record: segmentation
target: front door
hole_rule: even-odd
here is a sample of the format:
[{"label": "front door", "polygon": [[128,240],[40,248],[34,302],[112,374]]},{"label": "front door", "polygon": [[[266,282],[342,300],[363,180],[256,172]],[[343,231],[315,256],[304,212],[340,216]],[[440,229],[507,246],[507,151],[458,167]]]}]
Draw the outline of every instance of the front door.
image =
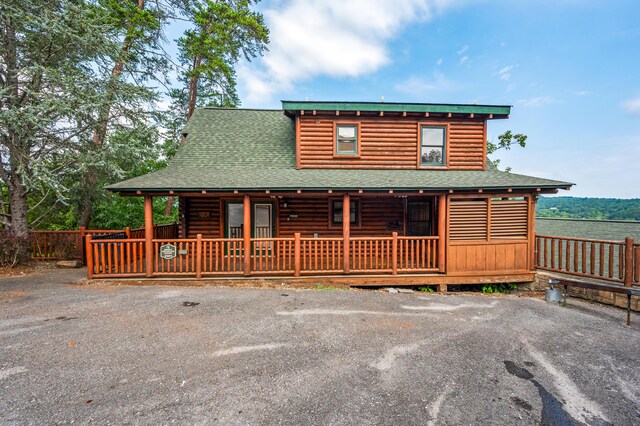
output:
[{"label": "front door", "polygon": [[428,236],[432,235],[431,205],[430,201],[420,200],[409,200],[407,203],[407,236]]},{"label": "front door", "polygon": [[[251,219],[251,238],[272,238],[275,233],[274,208],[274,203],[268,202],[255,201],[251,203],[252,212]],[[244,234],[244,207],[242,202],[227,201],[225,211],[225,238],[243,238]]]},{"label": "front door", "polygon": [[[273,213],[274,207],[273,203],[265,202],[256,202],[252,204],[252,237],[259,239],[272,238],[274,235],[274,218]],[[272,248],[272,241],[258,241],[254,243],[254,253],[269,252]]]},{"label": "front door", "polygon": [[252,232],[254,238],[273,238],[273,203],[260,203],[256,202],[253,206],[253,228]]}]

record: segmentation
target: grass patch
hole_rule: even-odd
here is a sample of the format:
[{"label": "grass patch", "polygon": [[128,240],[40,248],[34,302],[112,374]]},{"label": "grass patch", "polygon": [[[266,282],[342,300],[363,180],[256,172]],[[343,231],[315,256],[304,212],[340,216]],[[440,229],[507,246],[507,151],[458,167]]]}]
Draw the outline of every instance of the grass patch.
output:
[{"label": "grass patch", "polygon": [[325,285],[321,283],[317,283],[313,288],[315,290],[347,290],[347,288],[343,287],[338,287]]}]

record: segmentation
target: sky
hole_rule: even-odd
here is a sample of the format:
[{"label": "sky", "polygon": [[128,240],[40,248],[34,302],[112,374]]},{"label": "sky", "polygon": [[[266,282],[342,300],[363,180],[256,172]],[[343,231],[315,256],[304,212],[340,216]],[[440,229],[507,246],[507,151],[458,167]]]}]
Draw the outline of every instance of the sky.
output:
[{"label": "sky", "polygon": [[569,191],[559,191],[560,196],[640,198],[640,0],[344,0],[265,0],[259,5],[270,31],[269,51],[262,57],[238,66],[238,90],[243,108],[281,108],[280,100],[320,100],[409,102],[513,105],[509,120],[489,120],[488,137],[492,140],[507,130],[528,135],[527,147],[500,153],[501,166],[509,166],[516,173],[573,182],[577,185]]}]

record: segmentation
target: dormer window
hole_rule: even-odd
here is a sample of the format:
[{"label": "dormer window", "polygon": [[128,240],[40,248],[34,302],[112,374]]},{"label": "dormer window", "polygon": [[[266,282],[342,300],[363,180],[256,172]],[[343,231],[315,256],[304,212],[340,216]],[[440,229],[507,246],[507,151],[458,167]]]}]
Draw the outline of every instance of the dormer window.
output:
[{"label": "dormer window", "polygon": [[358,125],[350,124],[349,125],[343,124],[336,124],[336,155],[358,155]]},{"label": "dormer window", "polygon": [[446,126],[425,126],[421,126],[421,137],[420,164],[422,166],[446,166]]}]

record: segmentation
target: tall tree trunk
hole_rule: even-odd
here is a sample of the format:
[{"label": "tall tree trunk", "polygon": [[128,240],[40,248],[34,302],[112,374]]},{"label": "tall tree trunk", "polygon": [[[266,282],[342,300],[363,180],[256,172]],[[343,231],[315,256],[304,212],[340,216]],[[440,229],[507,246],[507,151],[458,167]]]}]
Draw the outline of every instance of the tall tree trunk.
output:
[{"label": "tall tree trunk", "polygon": [[198,86],[200,74],[198,70],[201,64],[202,58],[198,55],[194,60],[193,64],[192,73],[189,84],[189,94],[187,106],[187,113],[186,120],[188,121],[192,115],[195,110],[197,100],[198,90]]},{"label": "tall tree trunk", "polygon": [[[10,125],[6,132],[6,144],[9,149],[8,170],[2,170],[2,178],[7,186],[9,195],[9,209],[8,228],[13,237],[20,241],[21,248],[17,254],[20,260],[28,254],[28,236],[29,232],[28,213],[28,192],[21,171],[21,159],[28,158],[28,152],[24,152],[27,147],[21,140],[20,130]],[[5,26],[2,36],[2,45],[4,52],[2,60],[5,64],[5,84],[8,89],[5,103],[9,109],[18,110],[20,106],[17,44],[16,29],[10,17],[2,20]]]},{"label": "tall tree trunk", "polygon": [[29,231],[28,216],[28,209],[27,188],[22,182],[22,177],[20,173],[14,172],[11,177],[11,182],[9,186],[10,214],[10,230],[13,235],[20,239],[27,239]]},{"label": "tall tree trunk", "polygon": [[[98,151],[102,148],[107,132],[109,117],[112,105],[112,94],[116,81],[120,76],[123,70],[127,56],[136,38],[133,34],[133,29],[135,29],[135,24],[131,24],[128,30],[120,52],[112,70],[106,94],[106,99],[98,115],[98,123],[92,135],[92,143],[94,151]],[[95,170],[88,170],[86,180],[86,189],[80,210],[79,217],[79,227],[89,227],[93,211],[93,207],[97,194],[97,178]],[[142,11],[145,4],[145,0],[138,0],[137,7],[137,11]]]},{"label": "tall tree trunk", "polygon": [[[197,99],[199,78],[199,73],[197,70],[201,64],[202,56],[198,56],[194,59],[192,73],[189,84],[189,94],[187,104],[187,114],[185,122],[189,120],[195,111]],[[164,211],[165,216],[170,216],[175,200],[173,196],[168,196],[167,203]],[[184,136],[181,136],[180,145],[184,144]]]}]

